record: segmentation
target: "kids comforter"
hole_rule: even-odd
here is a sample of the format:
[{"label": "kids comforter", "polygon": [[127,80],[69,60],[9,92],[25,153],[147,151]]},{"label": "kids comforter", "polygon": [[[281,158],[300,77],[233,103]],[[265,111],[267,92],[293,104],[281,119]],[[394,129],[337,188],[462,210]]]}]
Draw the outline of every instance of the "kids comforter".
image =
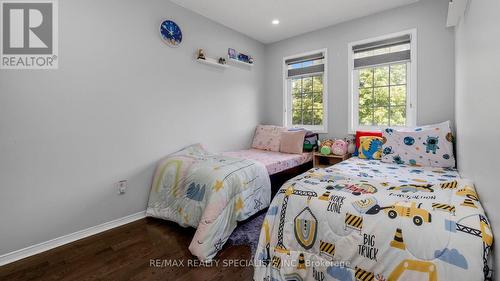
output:
[{"label": "kids comforter", "polygon": [[245,219],[259,211],[269,206],[271,193],[270,180],[265,166],[255,161],[235,158],[213,154],[206,151],[199,145],[194,145],[169,156],[159,163],[153,181],[146,215],[176,222],[182,226],[190,226],[197,229],[189,247],[190,252],[203,261],[212,259],[225,243],[236,226],[237,222]]},{"label": "kids comforter", "polygon": [[398,280],[431,281],[441,280],[445,281],[458,280],[471,281],[487,279],[491,273],[488,260],[493,240],[491,229],[472,183],[468,180],[460,179],[454,170],[435,168],[418,168],[357,159],[352,159],[326,169],[313,169],[285,183],[273,200],[264,221],[255,258],[255,280],[331,280],[394,281]]}]

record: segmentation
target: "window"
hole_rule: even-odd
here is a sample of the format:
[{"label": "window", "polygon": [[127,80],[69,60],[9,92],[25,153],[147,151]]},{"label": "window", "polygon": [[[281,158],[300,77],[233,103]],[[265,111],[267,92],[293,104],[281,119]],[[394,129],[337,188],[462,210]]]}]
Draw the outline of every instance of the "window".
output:
[{"label": "window", "polygon": [[327,132],[327,106],[326,83],[325,79],[326,75],[326,50],[322,50],[285,58],[284,61],[284,79],[285,99],[284,114],[285,126],[305,128],[317,132]]},{"label": "window", "polygon": [[415,61],[416,55],[416,41],[415,30],[372,40],[349,44],[350,60],[349,72],[351,76],[351,82],[349,99],[350,103],[349,129],[352,134],[357,130],[375,130],[387,126],[399,127],[416,125],[416,91],[414,85],[416,85],[416,65]]}]

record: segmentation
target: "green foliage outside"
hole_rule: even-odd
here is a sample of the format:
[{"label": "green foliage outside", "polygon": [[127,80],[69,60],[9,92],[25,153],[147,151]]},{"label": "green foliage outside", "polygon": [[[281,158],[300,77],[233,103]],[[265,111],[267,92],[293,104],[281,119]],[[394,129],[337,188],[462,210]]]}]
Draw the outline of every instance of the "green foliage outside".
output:
[{"label": "green foliage outside", "polygon": [[322,125],[323,121],[323,78],[321,74],[316,76],[299,78],[292,79],[292,121],[293,125]]},{"label": "green foliage outside", "polygon": [[370,126],[388,125],[395,126],[404,126],[406,123],[406,94],[407,90],[406,79],[406,64],[396,64],[398,65],[385,66],[363,69],[359,70],[359,124]]},{"label": "green foliage outside", "polygon": [[[394,65],[369,68],[359,70],[359,124],[369,126],[404,126],[406,123],[406,96],[407,90],[406,71],[406,64],[396,64]],[[292,79],[292,125],[322,125],[323,121],[323,78],[321,74],[316,76],[297,78]]]}]

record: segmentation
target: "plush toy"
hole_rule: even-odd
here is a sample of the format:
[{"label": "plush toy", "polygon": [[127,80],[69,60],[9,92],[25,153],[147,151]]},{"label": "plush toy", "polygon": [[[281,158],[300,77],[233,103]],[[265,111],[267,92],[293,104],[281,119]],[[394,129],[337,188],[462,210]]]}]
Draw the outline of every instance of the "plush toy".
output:
[{"label": "plush toy", "polygon": [[352,134],[345,139],[348,144],[347,151],[348,153],[353,154],[355,151],[356,146],[355,145],[355,138]]},{"label": "plush toy", "polygon": [[320,145],[321,147],[326,146],[332,147],[331,146],[333,145],[334,141],[334,140],[329,139],[325,139],[323,140],[322,140]]},{"label": "plush toy", "polygon": [[322,146],[320,150],[320,153],[324,155],[330,155],[331,153],[331,148],[328,146]]},{"label": "plush toy", "polygon": [[344,155],[347,153],[347,149],[348,145],[346,141],[339,139],[340,140],[335,140],[331,147],[332,149],[332,153],[339,156]]},{"label": "plush toy", "polygon": [[331,148],[334,142],[334,141],[330,139],[326,139],[320,142],[320,153],[324,155],[328,155],[331,154]]}]

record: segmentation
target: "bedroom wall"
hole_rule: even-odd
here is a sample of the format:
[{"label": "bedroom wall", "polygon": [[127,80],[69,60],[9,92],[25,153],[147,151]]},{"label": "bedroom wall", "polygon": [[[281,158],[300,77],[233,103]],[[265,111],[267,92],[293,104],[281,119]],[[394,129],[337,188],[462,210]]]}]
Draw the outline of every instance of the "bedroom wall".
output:
[{"label": "bedroom wall", "polygon": [[427,124],[449,120],[454,121],[454,37],[453,30],[445,27],[448,4],[448,0],[421,0],[414,4],[390,10],[302,35],[266,46],[267,75],[265,79],[266,107],[264,119],[267,123],[279,125],[283,123],[282,117],[283,97],[282,62],[283,57],[323,48],[328,48],[328,92],[329,96],[328,115],[329,135],[335,137],[345,137],[348,131],[348,43],[409,29],[417,28],[418,44],[417,48],[418,62],[418,101],[417,124]]},{"label": "bedroom wall", "polygon": [[[157,161],[162,157],[191,143],[202,142],[212,151],[217,151],[242,148],[249,145],[256,124],[260,122],[263,88],[264,46],[258,42],[164,0],[136,1],[128,0],[92,1],[59,0],[59,69],[31,71],[0,70],[0,255],[138,212],[145,210],[152,175]],[[193,59],[197,48],[204,48],[208,56],[225,56],[229,47],[254,55],[257,61],[253,68],[233,67],[223,70],[198,63]],[[182,27],[184,41],[179,48],[170,48],[160,40],[158,29],[161,19],[172,18]],[[126,195],[117,195],[116,183],[123,179],[130,181]]]},{"label": "bedroom wall", "polygon": [[500,22],[498,15],[500,8],[500,1],[496,0],[470,1],[465,16],[456,29],[456,110],[457,144],[458,167],[462,176],[473,179],[482,202],[491,221],[495,237],[496,266],[497,272],[500,267],[498,256],[500,252],[500,215],[498,173],[500,169],[500,151],[497,146],[500,135],[497,124],[500,119],[498,84],[498,73],[500,73],[500,39],[497,35]]}]

